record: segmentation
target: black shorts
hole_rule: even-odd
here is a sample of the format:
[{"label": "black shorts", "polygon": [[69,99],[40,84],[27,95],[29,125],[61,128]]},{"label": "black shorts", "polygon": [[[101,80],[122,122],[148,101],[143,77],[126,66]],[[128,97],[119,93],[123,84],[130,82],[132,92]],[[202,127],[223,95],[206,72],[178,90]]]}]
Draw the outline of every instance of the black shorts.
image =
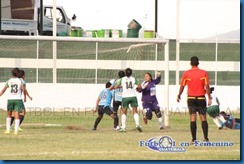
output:
[{"label": "black shorts", "polygon": [[100,115],[104,115],[105,113],[110,116],[110,115],[114,114],[113,113],[112,109],[108,106],[104,107],[105,106],[98,106],[98,114]]},{"label": "black shorts", "polygon": [[122,102],[118,101],[113,101],[113,111],[117,113],[117,112],[119,108],[119,106],[123,105],[122,104]]},{"label": "black shorts", "polygon": [[188,96],[187,100],[187,104],[189,109],[189,113],[192,114],[196,114],[198,112],[199,114],[206,115],[207,106],[206,105],[206,100],[205,96]]}]

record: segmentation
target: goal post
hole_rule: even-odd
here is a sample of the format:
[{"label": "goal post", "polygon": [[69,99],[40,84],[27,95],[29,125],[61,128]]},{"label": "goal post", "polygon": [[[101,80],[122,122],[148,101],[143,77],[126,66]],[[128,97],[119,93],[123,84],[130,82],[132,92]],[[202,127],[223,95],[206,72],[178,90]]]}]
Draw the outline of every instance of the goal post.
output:
[{"label": "goal post", "polygon": [[[42,83],[55,85],[64,84],[88,84],[95,85],[103,84],[107,81],[117,78],[117,72],[128,67],[132,68],[133,72],[133,75],[141,81],[143,80],[143,75],[148,72],[155,76],[157,70],[161,70],[163,79],[160,85],[163,87],[164,91],[158,90],[158,99],[163,110],[164,116],[165,126],[169,125],[168,111],[169,109],[169,40],[160,39],[116,38],[93,38],[71,37],[30,36],[0,36],[0,54],[1,62],[0,69],[6,72],[14,67],[19,67],[25,69],[27,72],[27,79],[28,83],[33,83],[33,85]],[[0,79],[2,83],[10,76],[4,72],[4,74]],[[52,103],[58,106],[60,102],[49,102]],[[84,92],[89,92],[88,88],[84,88]],[[50,94],[55,94],[55,91],[50,90]],[[90,102],[94,103],[93,98]],[[47,100],[44,104],[51,100]],[[57,44],[52,44],[54,42]]]}]

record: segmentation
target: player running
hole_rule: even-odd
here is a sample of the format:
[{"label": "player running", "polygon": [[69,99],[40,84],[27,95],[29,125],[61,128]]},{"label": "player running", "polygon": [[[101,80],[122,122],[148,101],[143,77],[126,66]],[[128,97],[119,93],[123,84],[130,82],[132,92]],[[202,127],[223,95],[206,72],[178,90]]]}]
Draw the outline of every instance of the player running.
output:
[{"label": "player running", "polygon": [[147,124],[147,120],[151,120],[152,118],[152,112],[155,112],[157,119],[158,117],[159,125],[159,129],[162,130],[163,128],[163,120],[159,105],[156,96],[156,85],[160,83],[161,79],[161,73],[159,70],[157,73],[157,77],[156,79],[152,79],[152,75],[150,73],[146,73],[144,76],[144,80],[146,80],[141,84],[142,88],[138,91],[141,92],[142,92],[142,105],[144,110],[143,111],[144,116],[143,119],[144,123]]},{"label": "player running", "polygon": [[104,113],[105,113],[109,116],[114,119],[114,127],[117,127],[118,125],[118,119],[117,115],[114,115],[111,105],[112,97],[112,91],[108,88],[110,88],[112,84],[109,82],[107,82],[106,85],[106,89],[102,90],[100,93],[98,98],[96,102],[96,110],[95,108],[94,113],[98,111],[98,117],[96,119],[94,126],[92,130],[96,130],[99,123],[103,117]]},{"label": "player running", "polygon": [[[32,98],[29,94],[26,88],[25,76],[25,72],[24,70],[20,70],[19,75],[19,77],[23,82],[26,94],[26,97],[27,95],[29,99],[32,100]],[[19,131],[22,131],[22,128],[20,127],[24,119],[26,112],[25,106],[23,100],[22,101],[22,111],[20,113],[20,118]],[[11,127],[15,118],[12,114],[11,123]]]},{"label": "player running", "polygon": [[[116,89],[115,89],[113,93],[113,110],[114,116],[118,116],[117,117],[119,116],[117,115],[119,107],[122,105],[122,93],[123,89],[121,87]],[[116,85],[117,81],[125,76],[125,72],[123,71],[119,71],[118,74],[118,78],[120,79],[114,80],[114,82],[112,84],[113,88]],[[119,128],[119,126],[113,128],[116,130],[120,129]],[[119,120],[118,121],[119,123]]]},{"label": "player running", "polygon": [[24,101],[26,101],[26,95],[23,81],[17,77],[20,71],[18,68],[14,68],[12,71],[12,75],[13,77],[9,79],[6,83],[0,94],[1,97],[9,87],[9,96],[7,106],[7,112],[6,125],[6,129],[5,134],[10,134],[10,126],[12,113],[14,114],[15,120],[15,127],[14,134],[17,135],[18,133],[20,121],[19,116],[20,111],[21,113],[22,99],[22,91],[24,91]]},{"label": "player running", "polygon": [[122,86],[123,91],[122,94],[122,110],[121,123],[122,125],[120,130],[117,131],[122,132],[126,132],[126,121],[127,115],[126,117],[127,111],[128,107],[129,109],[129,104],[132,108],[132,109],[136,126],[136,129],[140,132],[142,132],[142,130],[139,123],[139,116],[137,112],[138,103],[136,95],[135,86],[136,84],[140,90],[141,86],[138,80],[130,75],[132,75],[132,69],[128,68],[125,71],[125,77],[119,79],[114,89],[118,88]]}]

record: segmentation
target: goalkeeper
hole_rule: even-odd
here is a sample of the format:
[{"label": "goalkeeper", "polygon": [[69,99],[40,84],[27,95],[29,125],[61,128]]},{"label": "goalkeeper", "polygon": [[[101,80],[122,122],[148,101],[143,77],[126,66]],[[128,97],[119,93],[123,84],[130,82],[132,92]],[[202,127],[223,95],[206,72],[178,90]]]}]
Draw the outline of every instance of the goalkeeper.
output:
[{"label": "goalkeeper", "polygon": [[96,130],[98,125],[103,117],[103,116],[105,113],[109,116],[114,119],[114,127],[117,127],[118,125],[118,119],[117,115],[114,115],[111,105],[112,97],[112,90],[111,92],[109,88],[110,88],[112,84],[109,82],[107,82],[106,85],[106,89],[102,90],[99,95],[99,96],[96,102],[96,110],[95,108],[94,113],[98,111],[98,117],[96,119],[92,130]]},{"label": "goalkeeper", "polygon": [[144,123],[147,124],[147,121],[152,119],[152,112],[155,112],[157,119],[158,117],[159,125],[159,129],[162,130],[163,128],[163,120],[159,105],[157,100],[156,93],[156,85],[160,83],[161,79],[161,72],[159,71],[157,71],[157,78],[155,79],[153,79],[151,74],[150,73],[146,73],[144,76],[144,80],[145,80],[141,85],[141,89],[140,89],[137,91],[142,92],[142,99],[143,113],[144,117],[143,118]]}]

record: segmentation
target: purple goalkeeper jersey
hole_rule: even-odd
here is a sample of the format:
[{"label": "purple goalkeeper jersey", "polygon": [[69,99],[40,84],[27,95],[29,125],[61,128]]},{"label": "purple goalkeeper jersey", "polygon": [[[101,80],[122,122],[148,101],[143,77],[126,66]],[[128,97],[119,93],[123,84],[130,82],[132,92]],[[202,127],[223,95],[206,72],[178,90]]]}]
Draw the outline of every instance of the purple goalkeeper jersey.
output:
[{"label": "purple goalkeeper jersey", "polygon": [[145,102],[153,102],[157,101],[156,94],[156,85],[160,83],[161,79],[161,76],[158,77],[150,82],[148,82],[144,81],[142,84],[142,101]]}]

